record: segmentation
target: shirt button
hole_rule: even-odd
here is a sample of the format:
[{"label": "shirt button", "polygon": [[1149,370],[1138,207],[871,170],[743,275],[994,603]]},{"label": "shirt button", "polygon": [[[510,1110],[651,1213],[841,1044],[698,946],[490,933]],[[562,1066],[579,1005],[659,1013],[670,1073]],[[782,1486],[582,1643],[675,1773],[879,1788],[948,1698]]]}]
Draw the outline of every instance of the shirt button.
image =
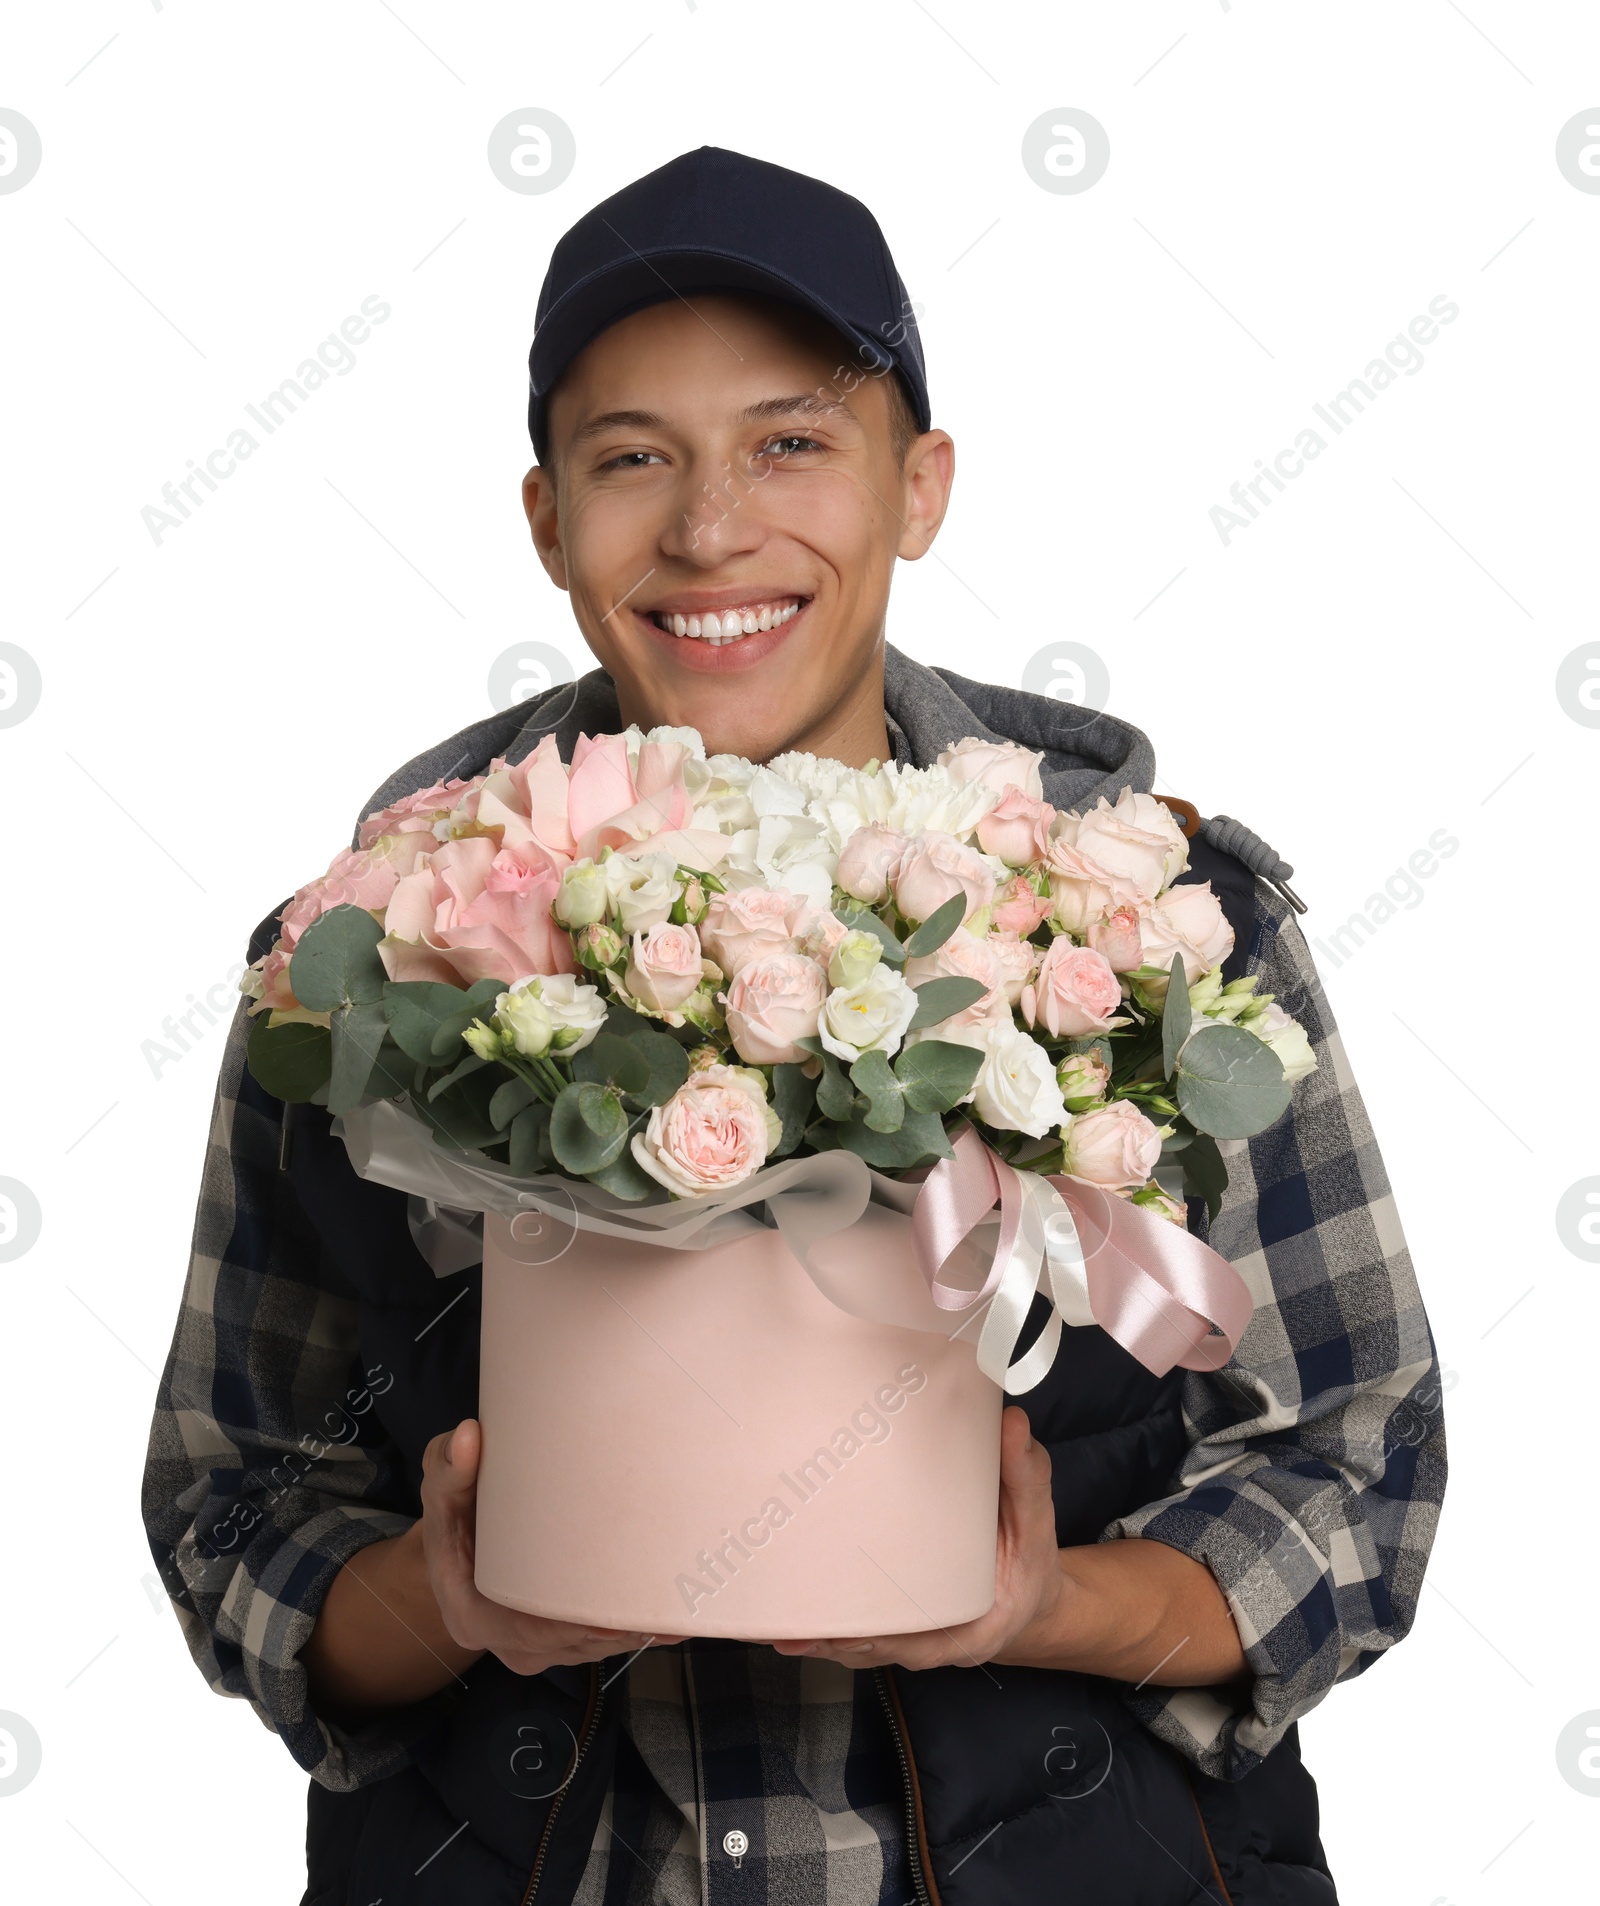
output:
[{"label": "shirt button", "polygon": [[722,1846],[725,1853],[739,1861],[749,1848],[748,1836],[740,1829],[735,1828],[728,1831],[723,1837]]}]

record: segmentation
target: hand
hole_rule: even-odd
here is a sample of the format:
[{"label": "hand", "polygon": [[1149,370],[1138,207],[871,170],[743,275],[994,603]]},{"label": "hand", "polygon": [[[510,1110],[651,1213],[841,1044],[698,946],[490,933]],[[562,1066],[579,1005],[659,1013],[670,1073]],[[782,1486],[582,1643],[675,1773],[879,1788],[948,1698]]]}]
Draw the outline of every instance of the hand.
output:
[{"label": "hand", "polygon": [[474,1581],[476,1483],[481,1452],[481,1429],[476,1419],[466,1419],[452,1432],[435,1437],[425,1449],[423,1462],[421,1539],[429,1583],[450,1640],[476,1654],[491,1652],[517,1675],[534,1675],[554,1666],[586,1663],[653,1645],[672,1645],[685,1637],[650,1635],[544,1618],[505,1607],[480,1594]]},{"label": "hand", "polygon": [[1025,1661],[1031,1639],[1052,1631],[1066,1589],[1057,1541],[1049,1454],[1033,1439],[1025,1410],[1013,1404],[1002,1414],[1000,1487],[994,1604],[986,1614],[954,1628],[862,1639],[779,1641],[772,1644],[779,1654],[819,1656],[857,1669],[887,1662],[917,1670],[947,1665],[975,1666],[988,1661]]}]

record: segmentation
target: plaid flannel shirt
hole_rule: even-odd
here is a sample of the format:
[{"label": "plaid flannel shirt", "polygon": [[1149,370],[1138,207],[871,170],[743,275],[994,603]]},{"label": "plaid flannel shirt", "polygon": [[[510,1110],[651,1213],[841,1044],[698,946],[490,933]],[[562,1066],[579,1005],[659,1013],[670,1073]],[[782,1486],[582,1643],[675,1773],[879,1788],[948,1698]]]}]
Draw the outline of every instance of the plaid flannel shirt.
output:
[{"label": "plaid flannel shirt", "polygon": [[[1230,1183],[1208,1238],[1250,1283],[1256,1312],[1233,1360],[1219,1372],[1189,1374],[1181,1392],[1191,1445],[1168,1494],[1103,1532],[1156,1538],[1207,1563],[1227,1596],[1253,1675],[1243,1692],[1150,1688],[1126,1696],[1146,1725],[1209,1775],[1237,1778],[1340,1680],[1361,1672],[1409,1631],[1445,1482],[1444,1440],[1434,1348],[1380,1157],[1302,934],[1276,896],[1260,885],[1247,967],[1305,1027],[1320,1063],[1271,1130],[1226,1148]],[[383,1375],[359,1368],[355,1307],[278,1172],[279,1122],[238,1101],[247,1025],[241,1005],[222,1065],[187,1282],[152,1424],[144,1494],[149,1539],[195,1660],[217,1692],[245,1698],[319,1783],[348,1790],[394,1772],[430,1716],[425,1702],[349,1730],[316,1714],[299,1657],[333,1575],[361,1545],[400,1532],[411,1520],[394,1455],[359,1402]],[[895,1902],[905,1881],[897,1815],[872,1755],[869,1675],[839,1674],[805,1682],[768,1649],[722,1644],[715,1675],[699,1695],[652,1650],[628,1671],[630,1732],[580,1895],[581,1906],[697,1899],[731,1863],[712,1828],[763,1811],[771,1854],[768,1894],[817,1906]],[[329,1412],[348,1412],[350,1439],[329,1437]]]}]

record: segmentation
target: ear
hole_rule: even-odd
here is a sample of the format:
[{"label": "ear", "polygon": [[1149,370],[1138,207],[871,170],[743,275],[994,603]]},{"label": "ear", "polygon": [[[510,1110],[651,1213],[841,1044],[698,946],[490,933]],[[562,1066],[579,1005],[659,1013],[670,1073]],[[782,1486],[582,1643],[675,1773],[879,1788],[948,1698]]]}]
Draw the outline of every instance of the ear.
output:
[{"label": "ear", "polygon": [[924,555],[938,532],[948,506],[954,475],[954,444],[949,434],[941,430],[932,430],[919,436],[908,448],[903,470],[902,534],[896,551],[900,557],[912,561]]},{"label": "ear", "polygon": [[524,507],[536,551],[550,579],[563,590],[568,588],[564,554],[561,542],[554,472],[535,465],[523,478],[522,490]]}]

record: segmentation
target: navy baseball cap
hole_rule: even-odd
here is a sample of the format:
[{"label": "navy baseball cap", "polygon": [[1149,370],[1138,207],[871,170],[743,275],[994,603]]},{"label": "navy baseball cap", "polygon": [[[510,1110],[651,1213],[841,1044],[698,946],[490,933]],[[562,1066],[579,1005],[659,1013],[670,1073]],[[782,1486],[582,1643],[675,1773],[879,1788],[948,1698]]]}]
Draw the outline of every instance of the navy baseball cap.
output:
[{"label": "navy baseball cap", "polygon": [[900,374],[919,431],[931,423],[921,342],[902,281],[877,221],[862,202],[811,177],[728,150],[703,146],[642,177],[585,214],[557,243],[541,291],[530,358],[529,432],[541,462],[548,452],[546,411],[550,393],[574,358],[607,326],[648,305],[699,292],[746,292],[766,295],[817,314],[859,350],[861,370]]}]

